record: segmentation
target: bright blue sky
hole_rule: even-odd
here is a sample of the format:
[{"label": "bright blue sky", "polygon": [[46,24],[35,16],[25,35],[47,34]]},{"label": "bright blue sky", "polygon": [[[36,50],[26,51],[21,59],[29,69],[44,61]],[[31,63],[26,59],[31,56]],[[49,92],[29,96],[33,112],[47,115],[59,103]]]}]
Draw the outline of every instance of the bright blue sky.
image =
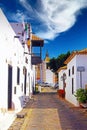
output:
[{"label": "bright blue sky", "polygon": [[5,14],[7,18],[10,22],[23,22],[23,20],[30,23],[32,27],[32,31],[38,36],[44,39],[46,41],[42,50],[43,57],[44,59],[47,49],[49,54],[49,55],[52,59],[52,57],[56,57],[62,53],[66,53],[67,51],[80,50],[86,48],[87,48],[87,0],[44,0],[0,0],[0,6]]}]

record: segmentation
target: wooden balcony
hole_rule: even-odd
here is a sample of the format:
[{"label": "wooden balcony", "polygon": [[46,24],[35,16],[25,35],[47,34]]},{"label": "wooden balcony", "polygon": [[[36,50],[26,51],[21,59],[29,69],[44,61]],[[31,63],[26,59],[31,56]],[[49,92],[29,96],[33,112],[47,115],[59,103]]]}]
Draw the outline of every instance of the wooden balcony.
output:
[{"label": "wooden balcony", "polygon": [[33,51],[33,48],[37,47],[36,48],[38,47],[40,51],[37,53],[33,52],[35,53],[32,52],[31,61],[32,65],[36,65],[42,63],[42,58],[41,60],[42,56],[41,58],[42,54],[42,48],[44,44],[44,40],[40,38],[35,35],[32,35],[32,41],[31,39],[32,49]]}]

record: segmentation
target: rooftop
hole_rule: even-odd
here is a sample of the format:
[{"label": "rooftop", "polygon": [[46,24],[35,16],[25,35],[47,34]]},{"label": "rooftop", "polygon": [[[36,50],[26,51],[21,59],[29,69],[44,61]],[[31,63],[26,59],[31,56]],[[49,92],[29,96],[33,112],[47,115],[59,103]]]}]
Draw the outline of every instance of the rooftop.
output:
[{"label": "rooftop", "polygon": [[87,55],[87,48],[79,51],[73,51],[69,57],[68,57],[64,63],[64,64],[68,64],[76,55]]}]

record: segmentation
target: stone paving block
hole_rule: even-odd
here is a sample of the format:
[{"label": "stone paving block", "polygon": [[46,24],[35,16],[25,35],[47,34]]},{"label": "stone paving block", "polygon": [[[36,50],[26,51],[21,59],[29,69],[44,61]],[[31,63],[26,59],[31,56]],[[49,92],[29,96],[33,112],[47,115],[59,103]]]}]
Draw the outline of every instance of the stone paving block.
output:
[{"label": "stone paving block", "polygon": [[16,114],[17,116],[17,118],[24,118],[25,117],[27,113],[25,112],[20,112]]}]

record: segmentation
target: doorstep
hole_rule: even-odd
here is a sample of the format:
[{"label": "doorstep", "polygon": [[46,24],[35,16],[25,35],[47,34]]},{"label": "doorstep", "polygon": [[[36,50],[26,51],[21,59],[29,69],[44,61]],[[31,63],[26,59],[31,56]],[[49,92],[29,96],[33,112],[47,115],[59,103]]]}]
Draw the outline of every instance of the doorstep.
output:
[{"label": "doorstep", "polygon": [[17,118],[24,118],[27,114],[27,112],[21,112],[23,111],[20,112],[16,114],[17,116]]},{"label": "doorstep", "polygon": [[87,108],[87,103],[82,103],[79,105],[83,108]]}]

